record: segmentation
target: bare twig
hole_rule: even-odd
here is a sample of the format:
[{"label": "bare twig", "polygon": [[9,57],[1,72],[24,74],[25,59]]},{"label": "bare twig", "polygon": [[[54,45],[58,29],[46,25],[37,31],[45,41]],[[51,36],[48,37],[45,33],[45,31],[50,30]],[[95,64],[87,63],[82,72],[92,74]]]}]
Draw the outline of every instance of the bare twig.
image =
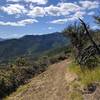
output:
[{"label": "bare twig", "polygon": [[79,18],[79,19],[81,23],[84,27],[84,28],[86,31],[86,33],[94,47],[95,47],[99,55],[100,55],[100,49],[93,39],[89,32],[85,23],[82,19]]}]

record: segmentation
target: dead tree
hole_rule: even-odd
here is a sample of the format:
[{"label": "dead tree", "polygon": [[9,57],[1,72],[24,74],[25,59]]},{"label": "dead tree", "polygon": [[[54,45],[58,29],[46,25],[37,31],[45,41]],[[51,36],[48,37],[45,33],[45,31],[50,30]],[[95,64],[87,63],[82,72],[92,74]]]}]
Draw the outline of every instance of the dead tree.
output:
[{"label": "dead tree", "polygon": [[[100,45],[99,47],[93,39],[92,36],[88,30],[88,28],[84,22],[83,20],[79,19],[81,21],[81,25],[79,24],[70,25],[70,26],[66,28],[68,29],[65,29],[63,33],[70,38],[71,44],[73,49],[73,53],[75,58],[75,61],[81,65],[84,65],[88,67],[93,66],[95,66],[97,62],[98,65],[97,57],[98,59],[98,54],[100,57]],[[85,33],[87,34],[84,34]]]},{"label": "dead tree", "polygon": [[91,44],[91,45],[87,47],[82,50],[81,51],[81,52],[78,58],[79,59],[79,63],[80,65],[84,65],[89,67],[94,66],[96,66],[98,62],[97,56],[100,56],[100,46],[96,44],[88,30],[86,25],[84,21],[80,19],[78,20],[80,20],[82,25],[83,25],[84,29],[85,30],[89,40],[90,40]]},{"label": "dead tree", "polygon": [[78,20],[80,20],[82,25],[83,25],[87,35],[89,38],[94,47],[94,49],[95,47],[97,51],[100,56],[100,48],[99,47],[95,42],[90,34],[84,21],[80,19]]}]

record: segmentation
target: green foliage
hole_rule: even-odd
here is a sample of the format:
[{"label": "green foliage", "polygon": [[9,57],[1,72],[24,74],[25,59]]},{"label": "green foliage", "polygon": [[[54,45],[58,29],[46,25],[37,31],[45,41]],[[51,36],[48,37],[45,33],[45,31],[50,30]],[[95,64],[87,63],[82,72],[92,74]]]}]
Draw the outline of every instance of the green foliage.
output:
[{"label": "green foliage", "polygon": [[[67,55],[71,52],[70,51],[68,48],[70,47],[64,46],[63,49],[59,48],[55,49],[49,51],[43,54],[42,56],[35,59],[34,59],[29,56],[27,57],[29,58],[25,57],[19,57],[14,61],[2,66],[0,66],[0,89],[1,87],[0,94],[0,98],[1,98],[8,95],[12,92],[16,90],[16,88],[20,87],[19,86],[24,84],[28,82],[30,78],[31,78],[45,71],[48,67],[48,65],[55,63],[62,60],[66,59],[65,56],[69,56]],[[56,52],[60,52],[59,53],[55,53],[55,51],[56,49]]]},{"label": "green foliage", "polygon": [[70,71],[77,74],[79,78],[79,82],[85,86],[87,86],[92,83],[99,82],[100,82],[100,65],[96,67],[93,69],[91,69],[91,70],[84,66],[84,69],[81,69],[81,67],[73,62],[70,66],[69,69]]},{"label": "green foliage", "polygon": [[[72,45],[77,47],[78,48],[83,48],[85,45],[86,47],[86,45],[88,42],[88,38],[86,34],[85,33],[84,27],[78,23],[74,23],[73,25],[69,25],[68,27],[64,29],[63,34],[68,37],[70,38]],[[89,27],[89,26],[88,25],[88,27]],[[86,42],[86,40],[87,40],[87,41]]]},{"label": "green foliage", "polygon": [[79,61],[78,56],[79,56],[83,48],[84,49],[88,44],[88,42],[89,40],[86,34],[85,33],[84,27],[82,25],[78,24],[74,23],[76,24],[70,25],[66,28],[64,29],[63,34],[68,37],[70,38],[72,49],[73,47],[73,53],[75,58],[78,63]]},{"label": "green foliage", "polygon": [[82,94],[78,92],[74,91],[70,93],[69,96],[69,100],[83,100]]},{"label": "green foliage", "polygon": [[51,56],[62,54],[62,53],[65,54],[63,53],[68,54],[71,52],[71,46],[69,45],[67,46],[65,46],[53,49],[49,51],[45,52],[45,56],[46,55],[49,57],[53,57]]},{"label": "green foliage", "polygon": [[83,23],[81,24],[83,25],[77,24],[76,23],[67,27],[63,32],[64,35],[70,38],[71,44],[73,48],[73,54],[76,61],[76,62],[82,66],[86,66],[91,68],[97,66],[100,61],[98,58],[100,57],[100,51],[99,47],[100,43],[99,37],[100,39],[100,31],[94,31],[92,30],[88,27],[87,26],[82,20],[79,20]]},{"label": "green foliage", "polygon": [[51,34],[43,35],[37,36],[39,35],[34,36],[34,35],[25,36],[19,39],[15,39],[7,40],[0,42],[0,61],[3,61],[8,60],[12,58],[13,59],[17,57],[27,56],[31,56],[34,57],[39,56],[45,52],[49,50],[51,50],[55,48],[62,47],[68,44],[69,42],[68,38],[65,38],[62,34],[58,33],[55,33]]},{"label": "green foliage", "polygon": [[26,65],[27,60],[26,62],[25,59],[22,57],[19,58],[17,58],[15,64],[18,66],[22,66]]},{"label": "green foliage", "polygon": [[93,38],[98,45],[100,44],[100,30],[95,30],[93,34],[92,35]]},{"label": "green foliage", "polygon": [[5,96],[5,81],[3,77],[1,80],[0,78],[0,94],[1,96]]},{"label": "green foliage", "polygon": [[37,61],[37,62],[35,61],[31,63],[27,62],[25,58],[19,58],[15,61],[16,62],[10,65],[6,65],[8,66],[1,69],[0,70],[0,98],[1,98],[7,95],[13,91],[15,91],[18,86],[19,88],[19,86],[28,82],[28,80],[34,76],[39,74],[46,70],[47,66],[48,67],[46,64],[45,65],[43,60],[41,63]]}]

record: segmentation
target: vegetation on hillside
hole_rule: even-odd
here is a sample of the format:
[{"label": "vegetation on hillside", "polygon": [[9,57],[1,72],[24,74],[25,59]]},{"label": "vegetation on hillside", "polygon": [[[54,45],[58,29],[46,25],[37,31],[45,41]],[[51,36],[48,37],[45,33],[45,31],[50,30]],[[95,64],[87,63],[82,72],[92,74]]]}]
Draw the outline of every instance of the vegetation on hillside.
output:
[{"label": "vegetation on hillside", "polygon": [[74,63],[76,62],[73,62],[70,64],[69,71],[70,71],[77,74],[77,75],[79,79],[79,81],[83,86],[84,84],[84,88],[85,87],[91,84],[100,82],[100,64],[93,69],[91,69],[91,70],[86,67],[82,70],[80,66],[80,65]]},{"label": "vegetation on hillside", "polygon": [[99,41],[100,35],[100,30],[96,31],[93,30],[88,27],[86,27],[88,26],[84,23],[85,22],[80,19],[81,24],[78,23],[77,25],[76,23],[73,25],[71,25],[68,27],[63,31],[64,35],[70,38],[72,47],[73,47],[73,52],[76,62],[82,66],[86,66],[90,68],[93,67],[97,66],[100,61],[99,62],[100,58],[99,60],[100,54],[100,39]]},{"label": "vegetation on hillside", "polygon": [[[54,33],[45,35],[33,35],[25,36],[19,39],[13,39],[7,40],[0,42],[0,62],[2,62],[6,63],[6,61],[8,61],[17,57],[26,56],[26,57],[28,56],[37,57],[44,53],[45,52],[46,52],[55,48],[61,47],[65,46],[69,44],[69,40],[67,39],[61,34],[57,32],[58,33]],[[14,52],[11,52],[12,51]]]},{"label": "vegetation on hillside", "polygon": [[[32,77],[37,75],[45,71],[48,67],[48,65],[50,65],[68,58],[69,56],[72,58],[74,57],[75,62],[71,64],[70,70],[78,75],[79,82],[85,85],[86,86],[88,86],[93,83],[96,82],[100,81],[99,75],[100,76],[100,50],[100,30],[93,30],[80,19],[81,25],[80,23],[76,23],[72,25],[69,25],[63,32],[64,35],[67,36],[68,41],[64,36],[59,33],[53,35],[39,36],[33,37],[35,36],[26,36],[20,39],[9,40],[1,42],[0,43],[0,48],[2,48],[0,51],[1,64],[0,67],[0,98],[2,98],[8,95],[12,92],[16,90],[19,86],[24,84],[28,82]],[[99,18],[97,15],[95,18],[98,23],[100,23]],[[73,91],[72,98],[79,95],[76,92],[75,96]],[[11,58],[15,58],[16,59],[11,59]],[[70,39],[70,43],[69,45],[69,41]],[[4,59],[4,63],[2,62]]]},{"label": "vegetation on hillside", "polygon": [[[98,85],[100,85],[100,30],[93,30],[88,26],[87,26],[83,20],[79,19],[81,23],[71,25],[68,27],[63,31],[64,35],[69,37],[71,41],[72,51],[72,58],[74,58],[74,60],[72,60],[72,62],[69,67],[69,72],[74,74],[77,75],[77,79],[75,80],[70,84],[73,89],[72,92],[72,96],[70,92],[70,97],[76,99],[80,94],[81,96],[82,97],[86,96],[86,94],[89,94],[94,93],[98,87],[98,91],[99,90]],[[98,16],[95,17],[95,18],[98,24],[100,24],[100,21]],[[97,92],[93,98],[100,98],[100,97],[96,96],[97,95],[99,95],[99,93]],[[73,93],[74,91],[79,93],[78,95],[74,95]],[[81,98],[79,99],[80,100],[81,100]],[[81,92],[78,92],[79,91]]]},{"label": "vegetation on hillside", "polygon": [[28,83],[31,78],[38,75],[39,74],[45,71],[48,67],[48,65],[50,65],[54,63],[58,62],[67,58],[68,58],[70,51],[70,49],[66,46],[65,46],[61,48],[57,48],[53,50],[51,50],[47,52],[46,52],[39,57],[35,59],[33,59],[30,57],[17,57],[17,59],[12,62],[8,62],[8,64],[4,65],[0,65],[0,98],[4,97],[8,95],[12,92],[14,91],[21,85]]}]

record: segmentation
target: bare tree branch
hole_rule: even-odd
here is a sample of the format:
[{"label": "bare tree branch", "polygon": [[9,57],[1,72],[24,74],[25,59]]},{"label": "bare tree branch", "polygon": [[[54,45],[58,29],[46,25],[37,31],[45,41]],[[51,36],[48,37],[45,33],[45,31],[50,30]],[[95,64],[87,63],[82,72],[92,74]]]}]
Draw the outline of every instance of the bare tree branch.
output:
[{"label": "bare tree branch", "polygon": [[85,23],[82,19],[79,18],[79,19],[81,23],[84,27],[84,28],[86,31],[86,33],[94,47],[95,47],[99,55],[100,55],[100,49],[93,39],[89,32]]}]

